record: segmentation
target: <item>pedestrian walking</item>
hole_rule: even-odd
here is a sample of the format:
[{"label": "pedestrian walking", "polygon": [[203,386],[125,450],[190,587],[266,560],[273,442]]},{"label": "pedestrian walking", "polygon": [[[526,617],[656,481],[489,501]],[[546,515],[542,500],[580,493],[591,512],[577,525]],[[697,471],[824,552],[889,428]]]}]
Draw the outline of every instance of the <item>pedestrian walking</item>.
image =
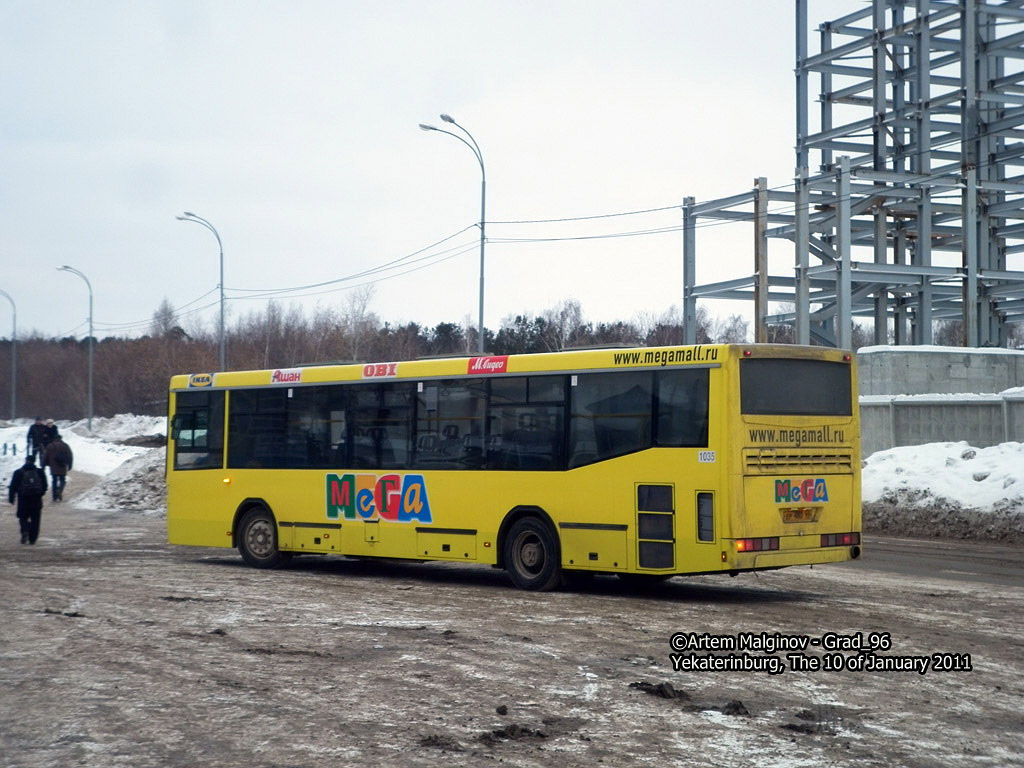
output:
[{"label": "pedestrian walking", "polygon": [[45,429],[43,433],[43,447],[44,455],[46,447],[47,447],[59,433],[59,431],[53,419],[47,419],[45,423]]},{"label": "pedestrian walking", "polygon": [[47,488],[45,472],[35,466],[35,458],[32,453],[26,456],[24,465],[15,471],[9,485],[9,503],[14,504],[17,499],[16,513],[19,519],[22,544],[35,544],[39,534],[43,501]]},{"label": "pedestrian walking", "polygon": [[50,469],[52,498],[54,502],[62,501],[62,496],[66,483],[67,473],[72,469],[73,461],[73,451],[63,440],[58,431],[54,430],[52,441],[47,445],[44,456],[44,465]]},{"label": "pedestrian walking", "polygon": [[47,428],[41,417],[36,417],[33,425],[30,426],[27,437],[27,448],[26,453],[35,457],[41,464],[43,451],[45,447]]}]

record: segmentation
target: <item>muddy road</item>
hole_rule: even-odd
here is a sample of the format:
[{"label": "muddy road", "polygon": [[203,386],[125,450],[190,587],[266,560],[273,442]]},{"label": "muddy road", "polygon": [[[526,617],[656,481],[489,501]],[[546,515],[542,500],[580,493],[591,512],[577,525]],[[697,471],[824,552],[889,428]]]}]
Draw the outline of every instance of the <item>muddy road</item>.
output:
[{"label": "muddy road", "polygon": [[[503,574],[488,568],[430,564],[371,563],[333,558],[299,557],[288,571],[251,570],[230,550],[172,548],[165,544],[162,517],[77,510],[72,503],[47,506],[39,544],[20,546],[10,506],[0,522],[0,764],[9,768],[195,766],[306,768],[325,766],[827,766],[1022,766],[1024,592],[1020,551],[995,545],[956,546],[867,537],[865,559],[840,566],[793,569],[754,576],[677,579],[643,592],[606,577],[570,591],[539,594],[514,591]],[[755,667],[776,658],[786,671],[682,669],[731,656]],[[715,636],[720,643],[747,642],[733,650],[681,649]],[[765,640],[805,647],[772,653],[756,646]],[[873,643],[872,653],[822,646]],[[865,668],[919,664],[928,661],[926,670]]]}]

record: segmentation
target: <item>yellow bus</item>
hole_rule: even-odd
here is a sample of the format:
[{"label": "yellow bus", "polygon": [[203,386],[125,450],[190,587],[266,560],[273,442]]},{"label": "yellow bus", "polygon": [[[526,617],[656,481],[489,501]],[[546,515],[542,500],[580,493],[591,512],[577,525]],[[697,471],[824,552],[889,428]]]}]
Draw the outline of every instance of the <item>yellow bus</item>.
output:
[{"label": "yellow bus", "polygon": [[819,347],[745,344],[567,351],[541,354],[433,359],[173,376],[170,385],[167,465],[168,537],[171,544],[236,547],[246,562],[262,569],[283,566],[293,555],[309,553],[487,564],[506,570],[513,584],[523,589],[551,590],[573,575],[601,573],[649,581],[684,574],[736,573],[856,559],[861,545],[859,430],[855,365],[850,352]]}]

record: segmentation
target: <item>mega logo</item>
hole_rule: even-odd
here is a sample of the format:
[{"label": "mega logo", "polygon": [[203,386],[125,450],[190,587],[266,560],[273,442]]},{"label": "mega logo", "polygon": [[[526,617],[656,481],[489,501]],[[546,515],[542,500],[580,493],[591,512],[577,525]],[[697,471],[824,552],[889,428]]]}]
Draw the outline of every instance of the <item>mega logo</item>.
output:
[{"label": "mega logo", "polygon": [[485,357],[475,357],[470,359],[468,363],[468,373],[473,374],[486,374],[505,373],[507,370],[508,356],[489,356]]},{"label": "mega logo", "polygon": [[397,367],[398,363],[397,362],[386,363],[368,364],[363,367],[362,374],[362,378],[391,378],[397,376]]},{"label": "mega logo", "polygon": [[346,474],[342,475],[326,474],[326,514],[329,519],[363,520],[378,519],[396,522],[408,522],[433,523],[425,481],[421,474],[399,474]]},{"label": "mega logo", "polygon": [[803,480],[793,479],[775,480],[775,503],[800,502],[828,502],[828,496],[825,478],[808,478]]},{"label": "mega logo", "polygon": [[213,374],[190,374],[188,381],[188,387],[192,388],[199,387],[207,387],[212,385],[213,381]]},{"label": "mega logo", "polygon": [[302,369],[277,369],[272,372],[271,379],[271,384],[286,384],[299,383],[301,380]]}]

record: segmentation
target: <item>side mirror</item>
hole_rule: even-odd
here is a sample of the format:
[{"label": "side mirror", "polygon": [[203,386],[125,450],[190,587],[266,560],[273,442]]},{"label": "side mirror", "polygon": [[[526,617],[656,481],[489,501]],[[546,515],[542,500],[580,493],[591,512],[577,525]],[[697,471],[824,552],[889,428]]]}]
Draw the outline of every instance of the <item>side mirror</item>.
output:
[{"label": "side mirror", "polygon": [[175,414],[172,421],[172,439],[177,441],[181,432],[184,431],[191,432],[195,430],[196,426],[196,416],[195,412],[183,412]]}]

